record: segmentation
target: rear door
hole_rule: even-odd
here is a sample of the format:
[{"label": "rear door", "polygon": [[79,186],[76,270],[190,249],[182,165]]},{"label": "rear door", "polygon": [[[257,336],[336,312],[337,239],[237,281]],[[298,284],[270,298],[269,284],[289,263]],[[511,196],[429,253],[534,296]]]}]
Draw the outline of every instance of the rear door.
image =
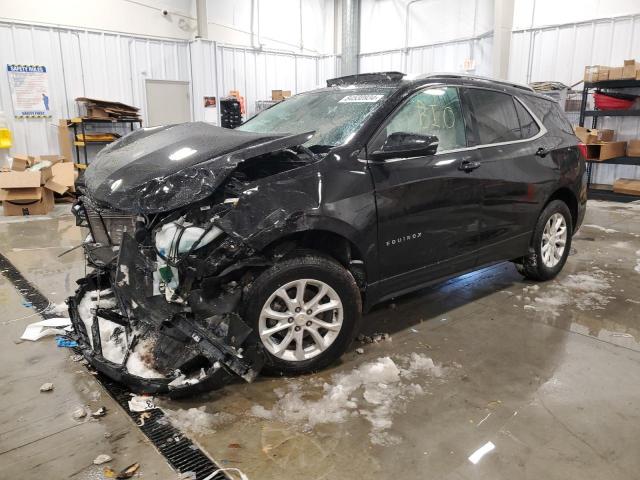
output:
[{"label": "rear door", "polygon": [[550,156],[543,157],[545,151],[541,139],[546,132],[543,125],[523,102],[509,93],[483,88],[465,87],[464,98],[468,108],[474,134],[472,140],[476,146],[477,161],[483,166],[478,169],[476,176],[483,185],[483,202],[479,236],[479,264],[521,256],[527,249],[534,225],[544,200],[544,185],[555,178],[557,171]]},{"label": "rear door", "polygon": [[472,160],[474,152],[468,149],[464,115],[458,87],[428,87],[414,94],[392,114],[367,147],[369,152],[379,149],[389,135],[399,132],[438,136],[438,149],[435,155],[412,158],[396,158],[380,161],[367,161],[374,180],[379,232],[378,238],[381,273],[386,278],[384,291],[396,291],[475,266],[476,260],[476,248],[482,197],[482,187],[473,169],[463,170],[463,163]]}]

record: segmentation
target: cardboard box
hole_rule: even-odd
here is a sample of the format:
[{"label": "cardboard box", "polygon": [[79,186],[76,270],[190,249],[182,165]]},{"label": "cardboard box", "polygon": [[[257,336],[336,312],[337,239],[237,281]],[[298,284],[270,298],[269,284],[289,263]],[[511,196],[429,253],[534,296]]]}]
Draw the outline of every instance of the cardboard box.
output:
[{"label": "cardboard box", "polygon": [[12,162],[12,170],[17,171],[23,171],[30,167],[34,162],[34,157],[26,155],[14,155]]},{"label": "cardboard box", "polygon": [[611,68],[607,66],[599,65],[594,65],[592,66],[585,66],[584,78],[584,82],[593,83],[610,79],[609,78],[609,75]]},{"label": "cardboard box", "polygon": [[33,172],[28,170],[26,171],[16,171],[0,172],[0,189],[7,189],[36,188],[41,186],[41,180],[42,176],[40,171]]},{"label": "cardboard box", "polygon": [[622,141],[623,142],[607,142],[591,144],[587,144],[587,159],[594,161],[601,161],[613,158],[624,156],[626,151],[626,142]]},{"label": "cardboard box", "polygon": [[280,101],[291,96],[291,91],[287,90],[272,90],[272,100],[275,101]]},{"label": "cardboard box", "polygon": [[11,216],[42,215],[49,213],[53,209],[54,203],[54,199],[52,191],[42,187],[37,188],[17,189],[5,193],[2,198],[4,216]]},{"label": "cardboard box", "polygon": [[[624,67],[613,67],[609,69],[609,80],[618,80],[623,78],[623,73]],[[635,76],[635,71],[634,74]]]},{"label": "cardboard box", "polygon": [[69,191],[74,191],[75,174],[74,163],[64,162],[62,156],[52,155],[36,156],[35,163],[24,171],[6,170],[0,171],[0,198],[3,202],[4,215],[29,215],[46,214],[54,207],[54,192],[62,195]]},{"label": "cardboard box", "polygon": [[58,125],[58,135],[59,151],[61,152],[61,156],[68,162],[73,162],[73,147],[71,138],[71,134],[70,130],[68,126],[68,120],[64,119],[60,119]]},{"label": "cardboard box", "polygon": [[621,78],[626,79],[635,79],[636,77],[636,70],[638,69],[638,65],[637,65],[635,60],[631,59],[633,60],[625,60],[623,69],[622,76]]},{"label": "cardboard box", "polygon": [[75,191],[74,185],[75,181],[75,173],[74,164],[67,162],[63,163],[57,163],[51,167],[52,173],[52,177],[46,182],[44,186],[58,194],[62,195],[69,191]]},{"label": "cardboard box", "polygon": [[583,143],[588,144],[592,144],[602,142],[610,142],[614,140],[615,131],[610,129],[590,129],[583,127],[578,126],[574,126],[574,130],[575,134]]},{"label": "cardboard box", "polygon": [[599,82],[601,81],[605,81],[609,79],[609,76],[610,68],[605,66],[601,66],[598,71],[597,81]]},{"label": "cardboard box", "polygon": [[640,139],[634,139],[627,142],[627,156],[632,157],[640,157]]},{"label": "cardboard box", "polygon": [[616,180],[613,185],[613,192],[631,195],[640,195],[640,180],[636,179],[630,179],[622,178]]},{"label": "cardboard box", "polygon": [[87,117],[92,118],[108,118],[110,117],[110,113],[103,107],[95,106],[88,106],[87,109]]},{"label": "cardboard box", "polygon": [[583,77],[584,82],[588,82],[590,83],[595,82],[597,81],[598,71],[598,67],[597,65],[595,66],[585,66],[584,75],[584,79]]}]

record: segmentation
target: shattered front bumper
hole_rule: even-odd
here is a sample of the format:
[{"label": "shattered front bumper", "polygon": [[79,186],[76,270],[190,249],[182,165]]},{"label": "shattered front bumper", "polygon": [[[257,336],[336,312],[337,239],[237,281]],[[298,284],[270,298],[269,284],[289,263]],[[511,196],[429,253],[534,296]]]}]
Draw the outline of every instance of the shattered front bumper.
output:
[{"label": "shattered front bumper", "polygon": [[[128,386],[134,392],[150,394],[168,394],[172,396],[186,396],[218,388],[240,377],[251,383],[262,368],[264,358],[261,341],[236,313],[194,310],[188,304],[168,302],[164,295],[158,294],[154,275],[155,267],[134,238],[124,234],[116,261],[98,268],[78,281],[79,289],[67,301],[74,330],[73,338],[78,342],[84,356],[97,371]],[[107,301],[101,303],[100,295],[109,296]],[[92,300],[96,294],[99,300]]]}]

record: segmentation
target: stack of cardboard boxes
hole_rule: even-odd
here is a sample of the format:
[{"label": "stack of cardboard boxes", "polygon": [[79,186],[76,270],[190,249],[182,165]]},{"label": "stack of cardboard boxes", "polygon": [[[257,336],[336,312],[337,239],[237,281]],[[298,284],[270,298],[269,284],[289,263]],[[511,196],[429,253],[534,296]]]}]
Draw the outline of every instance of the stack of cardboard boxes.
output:
[{"label": "stack of cardboard boxes", "polygon": [[[636,179],[620,178],[615,181],[613,185],[613,191],[617,193],[640,196],[640,179]],[[627,157],[640,157],[640,140],[638,139],[627,141]]]},{"label": "stack of cardboard boxes", "polygon": [[289,90],[272,90],[272,101],[281,101],[287,98],[291,97],[291,91]]},{"label": "stack of cardboard boxes", "polygon": [[593,83],[603,81],[612,80],[633,79],[640,80],[640,64],[634,60],[625,60],[623,66],[617,67],[613,67],[600,65],[586,66],[584,74],[584,82]]},{"label": "stack of cardboard boxes", "polygon": [[56,155],[44,155],[35,157],[23,155],[15,155],[13,160],[11,169],[4,169],[0,171],[0,199],[2,203],[5,216],[40,215],[49,213],[53,209],[54,203],[54,193],[63,195],[69,192],[74,192],[75,174],[74,164],[66,161],[64,157]]},{"label": "stack of cardboard boxes", "polygon": [[574,126],[575,135],[587,146],[587,159],[594,161],[602,161],[618,157],[625,156],[627,146],[627,142],[621,141],[614,141],[615,134],[614,130],[608,129],[589,129],[584,127]]}]

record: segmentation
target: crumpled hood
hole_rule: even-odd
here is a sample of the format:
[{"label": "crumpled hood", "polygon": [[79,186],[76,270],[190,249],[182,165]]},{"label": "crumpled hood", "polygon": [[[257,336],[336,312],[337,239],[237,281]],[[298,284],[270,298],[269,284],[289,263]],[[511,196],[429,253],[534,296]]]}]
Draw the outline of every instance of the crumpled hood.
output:
[{"label": "crumpled hood", "polygon": [[307,141],[313,132],[287,136],[262,134],[221,128],[202,122],[194,122],[167,126],[143,128],[135,131],[104,148],[85,171],[85,182],[88,196],[98,203],[127,213],[138,214],[149,214],[169,211],[203,199],[212,194],[236,167],[243,160],[301,144]]}]

